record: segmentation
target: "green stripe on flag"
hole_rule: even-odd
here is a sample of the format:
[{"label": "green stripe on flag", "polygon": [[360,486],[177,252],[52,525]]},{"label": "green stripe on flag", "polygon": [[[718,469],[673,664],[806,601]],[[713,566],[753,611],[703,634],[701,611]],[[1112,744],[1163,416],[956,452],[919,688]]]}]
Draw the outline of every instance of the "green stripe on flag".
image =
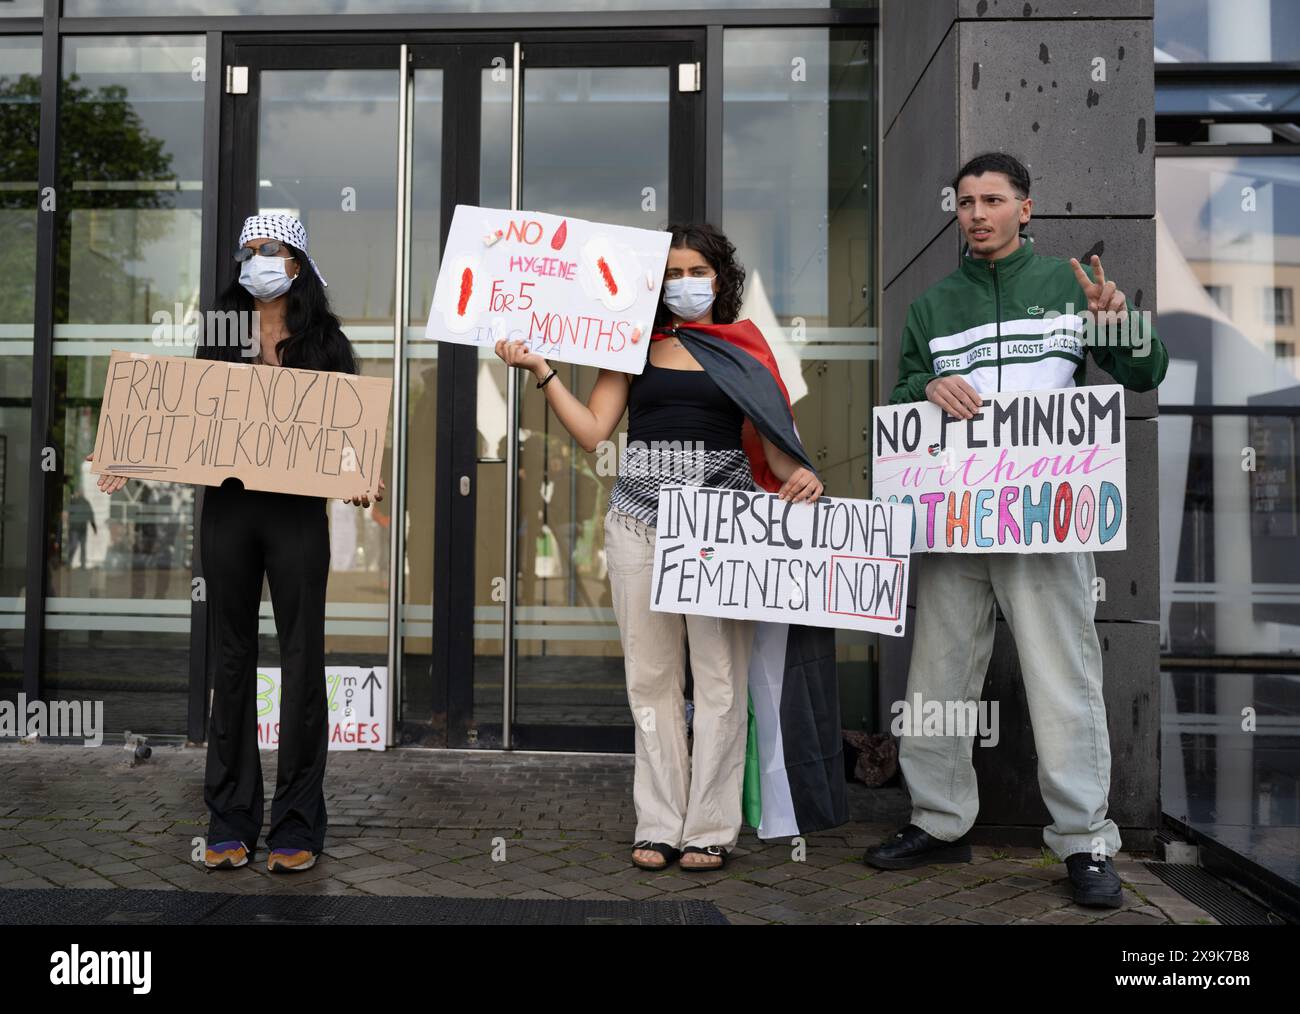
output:
[{"label": "green stripe on flag", "polygon": [[742,810],[744,824],[756,829],[760,826],[762,817],[761,778],[758,750],[758,734],[752,699],[747,696],[748,710],[747,740],[742,797]]}]

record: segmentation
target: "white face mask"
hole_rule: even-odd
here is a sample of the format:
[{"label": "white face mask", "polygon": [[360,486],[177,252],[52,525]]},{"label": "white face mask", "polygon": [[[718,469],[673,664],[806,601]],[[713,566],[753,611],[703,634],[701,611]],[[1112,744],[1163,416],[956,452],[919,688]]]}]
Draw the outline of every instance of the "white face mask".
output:
[{"label": "white face mask", "polygon": [[240,275],[240,284],[255,298],[266,302],[285,293],[291,286],[293,278],[288,275],[285,267],[286,257],[255,255],[242,263]]},{"label": "white face mask", "polygon": [[711,307],[716,297],[712,287],[715,275],[703,278],[689,277],[665,280],[664,285],[663,301],[667,308],[675,315],[685,321],[694,321],[705,315]]}]

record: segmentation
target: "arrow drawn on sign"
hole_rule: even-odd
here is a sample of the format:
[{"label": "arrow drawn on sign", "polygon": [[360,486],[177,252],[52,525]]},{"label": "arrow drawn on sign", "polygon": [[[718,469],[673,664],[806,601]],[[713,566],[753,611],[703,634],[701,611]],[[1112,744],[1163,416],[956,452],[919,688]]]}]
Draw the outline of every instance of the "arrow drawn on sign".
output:
[{"label": "arrow drawn on sign", "polygon": [[370,688],[370,706],[369,715],[373,718],[375,713],[374,708],[374,693],[376,688],[382,689],[382,685],[379,682],[373,669],[362,685],[362,689]]}]

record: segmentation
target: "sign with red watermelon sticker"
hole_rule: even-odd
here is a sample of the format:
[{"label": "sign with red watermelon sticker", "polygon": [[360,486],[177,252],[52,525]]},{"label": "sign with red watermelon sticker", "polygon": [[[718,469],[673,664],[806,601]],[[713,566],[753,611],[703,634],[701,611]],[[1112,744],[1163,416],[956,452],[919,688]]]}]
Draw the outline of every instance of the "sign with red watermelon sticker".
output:
[{"label": "sign with red watermelon sticker", "polygon": [[499,339],[523,340],[549,360],[602,367],[637,374],[643,371],[671,238],[668,232],[589,221],[564,215],[456,205],[426,328],[426,340],[493,347]]}]

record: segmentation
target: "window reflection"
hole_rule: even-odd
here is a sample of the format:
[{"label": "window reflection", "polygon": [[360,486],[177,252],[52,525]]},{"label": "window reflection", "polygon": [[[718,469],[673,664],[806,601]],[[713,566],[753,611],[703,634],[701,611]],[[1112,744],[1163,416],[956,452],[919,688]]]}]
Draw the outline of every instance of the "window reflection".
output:
[{"label": "window reflection", "polygon": [[53,376],[55,445],[63,476],[50,501],[46,684],[51,698],[103,698],[106,729],[174,732],[185,727],[191,599],[194,486],[134,481],[111,498],[100,492],[84,458],[93,448],[108,357],[113,348],[152,353],[188,355],[191,349],[153,341],[159,322],[179,320],[197,306],[199,286],[203,43],[201,37],[65,38],[60,100],[60,150]]},{"label": "window reflection", "polygon": [[1290,387],[1300,382],[1295,351],[1298,336],[1294,310],[1295,291],[1300,284],[1300,157],[1206,157],[1161,158],[1157,162],[1157,188],[1161,222],[1158,251],[1161,334],[1173,357],[1196,363],[1198,370],[1193,401],[1200,404],[1242,405],[1249,396]]},{"label": "window reflection", "polygon": [[[645,6],[642,0],[575,0],[557,5],[536,0],[64,0],[64,16],[76,16],[286,14],[384,14],[457,11],[483,13],[571,10],[580,13],[607,10],[640,10]],[[877,6],[877,0],[675,0],[671,7],[683,9],[769,8],[869,8]],[[37,7],[32,13],[39,15],[39,0],[19,0]]]},{"label": "window reflection", "polygon": [[[724,35],[724,213],[722,225],[747,270],[741,317],[753,320],[771,346],[794,407],[796,426],[831,496],[869,497],[869,456],[864,427],[873,407],[879,344],[875,278],[876,239],[875,62],[872,39],[853,29],[729,29]],[[843,711],[847,728],[871,728],[875,691],[866,636],[841,629],[836,638]]]},{"label": "window reflection", "polygon": [[36,37],[0,38],[0,153],[0,252],[0,411],[0,700],[14,701],[22,685],[28,487],[24,477],[32,474],[34,466],[30,459],[34,291],[35,280],[40,72],[40,39]]},{"label": "window reflection", "polygon": [[[261,71],[257,157],[257,213],[285,212],[299,218],[306,229],[312,256],[327,279],[330,308],[340,318],[363,376],[393,376],[393,326],[395,314],[396,142],[398,123],[398,83],[394,71],[386,69],[270,69]],[[386,665],[392,497],[363,509],[336,498],[328,503],[332,568],[327,590],[326,665]],[[279,653],[272,623],[263,622],[261,654],[270,662]],[[389,491],[393,489],[391,424],[380,473]],[[270,604],[263,598],[263,616],[270,619]]]},{"label": "window reflection", "polygon": [[1300,8],[1291,0],[1155,0],[1155,41],[1157,62],[1262,62],[1295,60],[1300,57]]},{"label": "window reflection", "polygon": [[[1300,379],[1295,352],[1294,290],[1300,283],[1300,158],[1204,156],[1158,159],[1157,188],[1160,215],[1157,227],[1159,327],[1172,361],[1160,394],[1163,406],[1159,434],[1163,642],[1176,655],[1293,654],[1300,650],[1300,538],[1295,537],[1297,513],[1295,420],[1300,419]],[[1225,409],[1213,415],[1180,415],[1178,405]]]},{"label": "window reflection", "polygon": [[[1170,816],[1293,883],[1300,883],[1300,757],[1297,750],[1296,715],[1300,707],[1300,675],[1180,669],[1162,672],[1162,809]],[[1253,728],[1243,728],[1243,708],[1254,714]]]}]

